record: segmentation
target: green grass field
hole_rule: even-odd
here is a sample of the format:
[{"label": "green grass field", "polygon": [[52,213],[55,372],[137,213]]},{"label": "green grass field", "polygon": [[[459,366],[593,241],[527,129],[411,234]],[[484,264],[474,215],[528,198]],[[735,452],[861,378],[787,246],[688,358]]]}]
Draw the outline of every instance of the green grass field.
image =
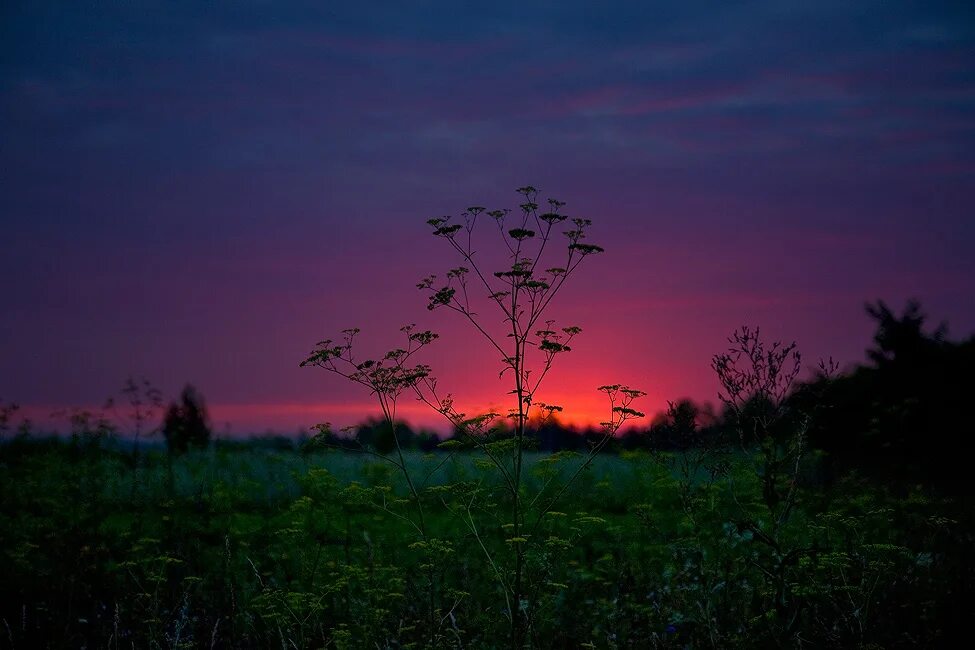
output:
[{"label": "green grass field", "polygon": [[[380,648],[421,647],[493,648],[506,646],[509,606],[500,582],[511,571],[512,544],[525,544],[529,590],[521,607],[531,614],[527,643],[539,648],[774,647],[797,634],[812,647],[914,647],[944,643],[958,585],[957,521],[949,515],[951,506],[916,491],[895,496],[853,479],[823,487],[813,462],[804,470],[797,510],[780,526],[767,520],[758,478],[747,455],[732,456],[730,469],[712,481],[704,467],[682,472],[678,456],[602,455],[521,540],[513,540],[502,522],[503,499],[479,499],[497,490],[490,475],[472,456],[410,453],[407,462],[418,481],[431,538],[421,542],[410,521],[415,511],[395,466],[372,457],[348,452],[306,454],[240,447],[193,453],[170,460],[162,450],[150,450],[135,469],[128,454],[60,445],[6,446],[0,459],[0,554],[3,578],[0,647],[175,648],[183,647]],[[555,472],[570,473],[578,457],[552,461],[532,454],[526,491],[533,494]]]}]

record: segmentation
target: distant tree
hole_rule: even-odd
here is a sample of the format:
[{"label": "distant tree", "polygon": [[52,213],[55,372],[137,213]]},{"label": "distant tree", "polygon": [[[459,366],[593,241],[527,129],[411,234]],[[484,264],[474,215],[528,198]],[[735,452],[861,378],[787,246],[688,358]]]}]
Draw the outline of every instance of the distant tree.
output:
[{"label": "distant tree", "polygon": [[9,429],[14,416],[19,409],[19,405],[15,403],[5,403],[0,400],[0,440],[2,440],[4,436]]},{"label": "distant tree", "polygon": [[395,436],[389,422],[381,418],[370,418],[355,429],[355,440],[365,448],[369,448],[382,455],[389,455],[395,451],[398,437],[399,444],[405,448],[410,448],[414,446],[416,434],[409,425],[401,421],[395,422]]},{"label": "distant tree", "polygon": [[924,333],[924,327],[927,317],[921,310],[920,304],[915,299],[908,302],[900,318],[881,300],[875,304],[867,303],[865,309],[877,324],[877,329],[873,338],[875,347],[867,351],[868,358],[879,368],[896,363],[901,365],[917,363],[934,348],[941,346],[945,341],[947,327],[943,322],[931,335]]},{"label": "distant tree", "polygon": [[698,425],[702,415],[701,408],[690,400],[685,399],[674,401],[668,401],[667,411],[658,415],[652,423],[647,438],[648,445],[655,449],[685,449],[699,445],[702,432]]},{"label": "distant tree", "polygon": [[183,390],[179,401],[171,403],[166,413],[163,426],[163,432],[169,452],[177,454],[184,453],[191,448],[205,449],[208,445],[211,437],[211,432],[208,415],[202,395],[192,385],[187,385]]},{"label": "distant tree", "polygon": [[[866,305],[866,311],[876,324],[872,347],[867,350],[868,363],[829,381],[819,379],[798,392],[795,399],[821,400],[825,408],[819,410],[810,433],[813,445],[829,453],[830,470],[838,472],[853,469],[879,477],[903,487],[921,483],[955,492],[975,490],[968,478],[969,456],[966,452],[971,424],[969,404],[975,385],[975,338],[956,342],[947,339],[946,328],[943,324],[932,331],[925,330],[926,317],[917,302],[910,301],[899,317],[882,301]],[[822,398],[805,396],[809,388],[817,389]]]}]

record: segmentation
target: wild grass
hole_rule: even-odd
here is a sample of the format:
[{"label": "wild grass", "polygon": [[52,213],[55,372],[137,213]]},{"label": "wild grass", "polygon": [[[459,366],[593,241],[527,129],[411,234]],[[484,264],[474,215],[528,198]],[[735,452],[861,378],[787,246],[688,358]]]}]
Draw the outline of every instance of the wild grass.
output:
[{"label": "wild grass", "polygon": [[[504,595],[482,553],[515,544],[497,511],[464,511],[445,487],[482,481],[487,474],[472,455],[406,454],[413,476],[430,477],[419,489],[430,517],[431,544],[419,544],[405,516],[407,490],[390,464],[347,452],[314,453],[238,448],[194,452],[171,459],[161,451],[149,451],[136,468],[125,453],[60,445],[5,446],[0,464],[0,556],[4,570],[0,647],[182,647],[387,648],[431,646],[427,620],[428,575],[434,576],[437,647],[489,648],[507,644]],[[945,551],[958,523],[945,516],[945,505],[917,492],[896,496],[854,480],[822,490],[812,464],[806,468],[795,514],[772,548],[745,522],[762,518],[761,486],[746,455],[733,456],[727,477],[712,481],[706,471],[685,472],[678,455],[600,454],[535,532],[543,552],[529,555],[526,565],[538,610],[524,644],[536,647],[771,647],[781,644],[780,597],[802,603],[790,634],[829,647],[920,645],[944,641],[945,585],[950,585],[952,564]],[[530,490],[541,489],[550,470],[544,456],[529,453],[526,474]],[[790,584],[785,592],[775,587],[780,575]]]}]

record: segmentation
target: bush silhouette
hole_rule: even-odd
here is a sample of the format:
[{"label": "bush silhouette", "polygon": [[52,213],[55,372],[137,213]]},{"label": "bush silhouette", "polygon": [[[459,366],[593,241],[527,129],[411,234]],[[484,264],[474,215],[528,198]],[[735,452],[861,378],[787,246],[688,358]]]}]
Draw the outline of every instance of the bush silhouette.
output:
[{"label": "bush silhouette", "polygon": [[917,302],[910,302],[899,317],[883,302],[867,305],[867,313],[876,323],[873,347],[867,351],[868,363],[832,380],[818,380],[801,388],[792,401],[822,402],[810,432],[813,445],[827,452],[831,470],[838,474],[853,469],[905,488],[913,484],[922,483],[953,492],[973,491],[968,476],[965,432],[971,428],[967,405],[975,385],[971,370],[975,357],[975,339],[954,342],[947,339],[944,325],[928,333],[924,327],[926,319]]},{"label": "bush silhouette", "polygon": [[185,453],[191,448],[203,449],[208,446],[211,435],[208,416],[203,397],[192,385],[186,385],[183,390],[179,401],[171,403],[166,413],[163,426],[163,432],[169,452],[175,454]]}]

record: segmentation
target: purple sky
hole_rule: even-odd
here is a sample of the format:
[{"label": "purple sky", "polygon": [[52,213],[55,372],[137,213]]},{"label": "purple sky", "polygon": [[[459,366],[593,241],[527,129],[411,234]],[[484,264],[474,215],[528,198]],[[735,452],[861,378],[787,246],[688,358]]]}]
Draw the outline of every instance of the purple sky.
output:
[{"label": "purple sky", "polygon": [[147,376],[171,397],[189,380],[207,396],[217,428],[294,430],[323,419],[346,425],[367,413],[369,397],[324,373],[296,367],[313,343],[349,326],[363,327],[365,346],[392,347],[400,324],[414,322],[444,334],[427,359],[470,411],[501,402],[496,360],[451,313],[428,312],[414,282],[457,264],[423,221],[473,205],[515,207],[514,188],[529,183],[567,202],[567,213],[594,219],[592,240],[607,248],[568,287],[554,314],[585,329],[558,369],[547,400],[576,406],[577,418],[598,417],[595,385],[620,381],[646,389],[649,412],[682,395],[712,401],[718,388],[707,363],[735,326],[758,324],[772,337],[795,339],[809,360],[830,354],[847,364],[861,359],[873,329],[862,303],[882,297],[897,309],[914,296],[958,338],[975,330],[975,12],[964,2],[767,2],[738,3],[488,3],[474,10],[455,3],[68,3],[4,2],[0,12],[0,186],[2,309],[0,313],[0,399],[20,402],[38,419],[56,407],[98,405],[132,374]]}]

